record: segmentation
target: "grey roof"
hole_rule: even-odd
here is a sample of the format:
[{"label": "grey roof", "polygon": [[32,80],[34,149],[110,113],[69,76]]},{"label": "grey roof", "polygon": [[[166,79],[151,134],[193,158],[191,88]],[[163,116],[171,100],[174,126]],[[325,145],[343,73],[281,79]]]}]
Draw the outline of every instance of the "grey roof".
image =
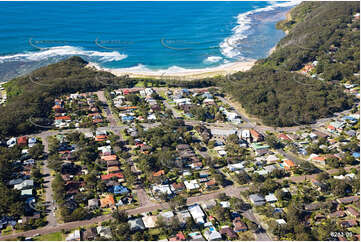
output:
[{"label": "grey roof", "polygon": [[266,202],[265,201],[264,197],[260,194],[251,194],[250,196],[249,194],[249,198],[253,204],[254,203],[256,205],[262,205]]},{"label": "grey roof", "polygon": [[130,220],[128,222],[129,226],[130,224],[130,228],[132,231],[137,230],[144,230],[145,228],[145,226],[142,219],[141,218],[138,218]]}]

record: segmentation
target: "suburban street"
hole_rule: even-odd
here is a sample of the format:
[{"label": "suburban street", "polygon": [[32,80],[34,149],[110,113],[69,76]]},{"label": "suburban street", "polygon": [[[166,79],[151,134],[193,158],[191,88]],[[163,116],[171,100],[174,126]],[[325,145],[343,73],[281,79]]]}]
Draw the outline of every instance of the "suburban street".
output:
[{"label": "suburban street", "polygon": [[[44,160],[43,173],[45,177],[45,203],[49,212],[47,216],[48,225],[42,228],[3,236],[0,236],[0,240],[4,240],[15,239],[20,236],[29,237],[39,234],[44,234],[56,232],[63,230],[69,230],[93,224],[111,219],[111,215],[104,215],[88,220],[65,223],[58,223],[55,216],[56,207],[53,198],[53,192],[51,187],[51,183],[54,177],[51,174],[47,160]],[[133,215],[150,212],[159,209],[165,209],[169,208],[169,204],[165,202],[161,202],[159,203],[150,199],[144,189],[145,188],[139,188],[134,190],[137,196],[140,205],[136,208],[124,210],[130,215]],[[217,198],[222,192],[231,197],[236,197],[240,198],[240,192],[245,191],[250,187],[247,185],[239,186],[235,185],[231,185],[206,194],[187,198],[187,205],[189,205]],[[91,132],[91,128],[77,128],[79,129],[57,130],[48,130],[33,135],[41,138],[44,145],[44,150],[47,154],[49,151],[48,137],[58,134],[64,134],[76,131],[83,132]],[[101,130],[111,131],[119,135],[120,130],[126,128],[126,126],[118,126],[116,119],[108,107],[105,111],[110,126],[98,128]],[[245,126],[264,131],[269,130],[268,127],[254,124],[242,114],[238,113],[246,123],[241,126]],[[285,179],[298,183],[302,182],[306,179],[310,180],[318,175],[316,174],[312,175],[287,177],[277,181],[281,181]],[[259,225],[261,224],[251,210],[243,211],[243,215]],[[254,234],[258,240],[272,240],[263,229]],[[300,161],[298,158],[280,149],[281,150],[276,150],[287,158],[299,163]],[[107,103],[103,91],[98,91],[97,94],[101,102]],[[195,125],[203,123],[199,121],[185,121],[186,124]],[[331,174],[337,172],[338,169],[335,169],[326,171]],[[237,126],[230,124],[222,125],[223,126],[236,128]],[[347,167],[346,170],[353,168],[359,169],[359,165],[352,167]],[[219,127],[220,125],[216,123],[208,125]],[[175,114],[175,111],[170,105],[169,107]],[[226,99],[222,98],[225,103],[229,103]],[[205,156],[205,154],[200,155]]]}]

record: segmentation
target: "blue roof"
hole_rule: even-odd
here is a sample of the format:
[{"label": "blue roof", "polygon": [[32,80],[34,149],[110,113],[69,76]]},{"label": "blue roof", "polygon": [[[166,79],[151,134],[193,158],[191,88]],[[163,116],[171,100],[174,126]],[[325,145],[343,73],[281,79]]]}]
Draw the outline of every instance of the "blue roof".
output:
[{"label": "blue roof", "polygon": [[355,158],[359,158],[360,157],[360,153],[359,152],[355,152],[352,154]]},{"label": "blue roof", "polygon": [[118,185],[114,186],[113,187],[113,193],[116,194],[121,194],[128,193],[128,189],[125,187]]},{"label": "blue roof", "polygon": [[345,116],[341,118],[344,120],[358,121],[357,120],[357,119],[351,116]]},{"label": "blue roof", "polygon": [[122,120],[133,120],[134,118],[134,116],[122,116]]}]

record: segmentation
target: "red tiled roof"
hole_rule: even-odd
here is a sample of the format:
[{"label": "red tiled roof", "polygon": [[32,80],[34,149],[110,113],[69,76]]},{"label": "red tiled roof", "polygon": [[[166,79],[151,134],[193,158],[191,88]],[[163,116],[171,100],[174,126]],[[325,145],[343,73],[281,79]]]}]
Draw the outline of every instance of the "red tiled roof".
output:
[{"label": "red tiled roof", "polygon": [[55,120],[71,120],[71,117],[69,116],[58,116],[60,117],[55,117]]},{"label": "red tiled roof", "polygon": [[117,160],[117,156],[115,155],[109,155],[105,156],[101,156],[101,159],[107,161],[112,161]]},{"label": "red tiled roof", "polygon": [[292,167],[296,166],[295,165],[293,161],[291,160],[287,160],[283,161],[285,162],[287,166]]},{"label": "red tiled roof", "polygon": [[285,140],[289,140],[290,141],[291,140],[287,135],[282,133],[282,135],[281,133],[278,137],[281,139]]},{"label": "red tiled roof", "polygon": [[27,143],[27,137],[26,136],[22,136],[17,139],[17,143],[20,145],[26,145]]},{"label": "red tiled roof", "polygon": [[164,170],[160,170],[157,172],[153,172],[153,176],[157,177],[165,174]]},{"label": "red tiled roof", "polygon": [[108,180],[112,178],[113,177],[122,178],[120,179],[124,178],[124,175],[121,173],[111,173],[113,174],[102,175],[101,178],[103,180]]},{"label": "red tiled roof", "polygon": [[101,208],[102,207],[112,206],[115,205],[114,196],[112,195],[106,195],[105,197],[100,199]]},{"label": "red tiled roof", "polygon": [[95,137],[95,141],[105,141],[107,137],[106,135],[99,135]]}]

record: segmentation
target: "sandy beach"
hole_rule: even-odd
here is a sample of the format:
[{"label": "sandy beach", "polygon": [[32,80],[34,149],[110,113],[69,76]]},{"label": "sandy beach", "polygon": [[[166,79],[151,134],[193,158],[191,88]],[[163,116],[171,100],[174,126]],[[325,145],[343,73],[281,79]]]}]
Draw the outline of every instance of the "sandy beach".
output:
[{"label": "sandy beach", "polygon": [[103,68],[98,65],[94,63],[90,63],[86,66],[89,68],[94,68],[98,70],[108,71],[117,76],[121,76],[128,75],[131,77],[142,78],[152,78],[157,79],[164,78],[162,79],[172,78],[188,80],[192,80],[201,78],[212,77],[220,75],[226,76],[225,75],[234,73],[240,71],[246,71],[252,68],[256,61],[256,60],[241,62],[234,62],[225,64],[215,67],[211,68],[193,69],[179,69],[175,70],[171,68],[162,70],[135,70],[131,68],[123,68],[117,69]]}]

